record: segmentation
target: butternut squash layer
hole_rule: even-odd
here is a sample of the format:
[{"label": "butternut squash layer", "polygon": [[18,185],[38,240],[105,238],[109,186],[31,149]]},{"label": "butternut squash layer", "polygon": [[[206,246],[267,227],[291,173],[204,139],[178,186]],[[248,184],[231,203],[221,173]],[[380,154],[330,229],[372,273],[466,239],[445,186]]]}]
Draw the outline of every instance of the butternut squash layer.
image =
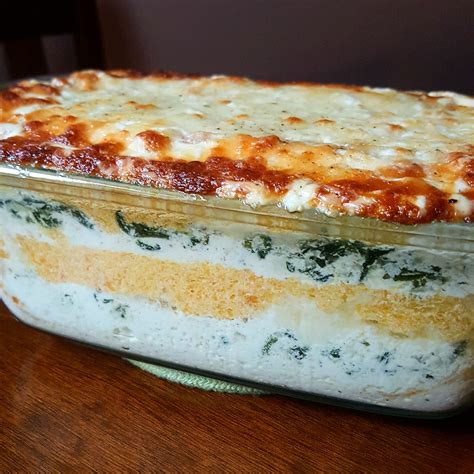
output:
[{"label": "butternut squash layer", "polygon": [[256,317],[272,305],[284,304],[287,300],[296,298],[305,303],[313,304],[316,312],[344,318],[352,326],[355,318],[380,330],[402,337],[433,337],[450,341],[472,338],[474,331],[474,295],[463,298],[437,295],[423,298],[381,290],[369,289],[363,285],[329,284],[317,287],[293,278],[281,280],[259,276],[249,270],[229,268],[216,264],[198,262],[190,263],[179,263],[131,253],[96,250],[81,246],[71,246],[64,240],[57,244],[44,243],[19,235],[17,241],[25,259],[43,279],[53,283],[70,282],[113,293],[148,298],[187,315],[214,317],[220,319],[227,319]]}]

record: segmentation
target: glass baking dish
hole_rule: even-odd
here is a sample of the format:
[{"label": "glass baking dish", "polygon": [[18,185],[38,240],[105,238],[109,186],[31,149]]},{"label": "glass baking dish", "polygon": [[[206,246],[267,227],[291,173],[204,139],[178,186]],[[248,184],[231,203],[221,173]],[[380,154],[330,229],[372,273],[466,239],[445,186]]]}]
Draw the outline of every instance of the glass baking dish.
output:
[{"label": "glass baking dish", "polygon": [[31,326],[123,355],[234,381],[274,392],[391,414],[421,417],[442,417],[455,413],[471,404],[473,397],[474,241],[468,224],[438,224],[403,226],[354,217],[331,218],[309,211],[291,214],[276,207],[251,208],[237,201],[209,198],[45,170],[30,169],[2,164],[0,168],[0,222],[1,296],[13,315]]}]

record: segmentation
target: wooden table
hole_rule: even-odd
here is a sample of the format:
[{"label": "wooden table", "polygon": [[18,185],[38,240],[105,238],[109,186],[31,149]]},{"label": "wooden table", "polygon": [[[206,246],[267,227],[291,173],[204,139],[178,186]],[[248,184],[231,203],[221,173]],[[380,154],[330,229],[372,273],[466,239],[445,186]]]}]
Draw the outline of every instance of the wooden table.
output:
[{"label": "wooden table", "polygon": [[0,302],[0,471],[56,471],[95,469],[115,472],[126,469],[180,471],[279,471],[306,472],[318,470],[331,471],[422,472],[474,472],[473,412],[445,421],[422,421],[379,416],[276,396],[242,396],[203,392],[159,380],[122,360],[30,329],[13,319]]}]

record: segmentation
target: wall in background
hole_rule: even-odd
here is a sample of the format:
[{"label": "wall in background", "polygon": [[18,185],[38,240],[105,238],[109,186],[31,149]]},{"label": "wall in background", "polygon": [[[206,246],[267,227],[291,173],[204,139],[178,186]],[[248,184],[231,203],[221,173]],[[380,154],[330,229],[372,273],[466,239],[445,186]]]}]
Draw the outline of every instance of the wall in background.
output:
[{"label": "wall in background", "polygon": [[[180,72],[223,73],[278,80],[303,80],[365,84],[413,89],[455,90],[474,94],[474,0],[353,0],[97,0],[107,68],[133,68],[144,71],[159,70],[174,70]],[[75,55],[71,36],[43,37],[49,69],[54,74],[76,69]],[[0,44],[0,82],[9,79]]]},{"label": "wall in background", "polygon": [[98,0],[107,60],[110,67],[129,67],[147,71],[159,69],[203,73],[225,73],[277,80],[304,80],[354,83],[437,90],[446,89],[474,92],[474,0],[356,0]]}]

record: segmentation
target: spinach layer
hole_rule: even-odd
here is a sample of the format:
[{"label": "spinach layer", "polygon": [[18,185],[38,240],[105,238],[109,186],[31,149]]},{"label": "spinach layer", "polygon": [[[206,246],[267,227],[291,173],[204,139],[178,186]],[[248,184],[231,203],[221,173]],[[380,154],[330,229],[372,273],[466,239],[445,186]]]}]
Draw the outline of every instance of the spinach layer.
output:
[{"label": "spinach layer", "polygon": [[143,223],[135,222],[128,222],[125,217],[122,211],[118,210],[115,214],[116,221],[120,229],[126,234],[135,239],[136,244],[140,247],[146,250],[155,251],[161,250],[161,245],[153,241],[146,241],[142,239],[155,239],[168,240],[174,235],[185,236],[187,240],[184,247],[193,247],[199,245],[207,245],[209,242],[209,235],[204,229],[196,228],[190,228],[188,232],[174,230],[160,226],[151,226]]},{"label": "spinach layer", "polygon": [[63,217],[68,216],[72,217],[81,225],[89,229],[94,229],[94,224],[83,212],[76,208],[62,203],[47,201],[27,196],[19,199],[10,199],[0,200],[0,207],[6,208],[11,215],[28,223],[34,223],[38,224],[44,228],[51,229],[60,227],[63,223]]}]

